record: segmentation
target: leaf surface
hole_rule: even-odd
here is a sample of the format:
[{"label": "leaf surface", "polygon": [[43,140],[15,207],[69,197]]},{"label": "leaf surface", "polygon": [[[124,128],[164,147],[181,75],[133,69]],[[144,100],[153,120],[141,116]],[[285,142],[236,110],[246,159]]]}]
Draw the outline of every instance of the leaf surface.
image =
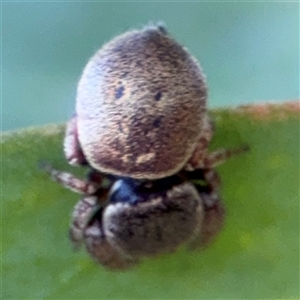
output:
[{"label": "leaf surface", "polygon": [[299,297],[299,102],[287,102],[280,105],[266,104],[212,111],[217,130],[210,148],[231,147],[247,143],[251,148],[250,152],[230,160],[218,168],[222,178],[222,195],[226,208],[226,225],[213,244],[204,251],[189,252],[183,249],[176,253],[145,261],[135,269],[125,272],[111,272],[95,264],[84,251],[73,253],[67,236],[70,216],[78,196],[51,181],[47,175],[38,168],[38,161],[47,160],[56,168],[84,176],[84,169],[69,167],[63,156],[62,145],[64,126],[56,125],[21,130],[2,134],[1,160],[2,172],[2,279],[2,299],[295,299]]}]

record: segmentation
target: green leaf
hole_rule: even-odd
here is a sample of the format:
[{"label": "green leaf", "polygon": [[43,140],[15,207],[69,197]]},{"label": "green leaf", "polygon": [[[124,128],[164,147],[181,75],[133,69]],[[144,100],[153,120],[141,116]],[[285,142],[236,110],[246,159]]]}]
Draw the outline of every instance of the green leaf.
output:
[{"label": "green leaf", "polygon": [[135,269],[125,272],[111,272],[96,264],[82,251],[73,253],[67,235],[71,213],[78,196],[51,181],[48,176],[37,167],[40,160],[48,161],[56,168],[83,175],[83,170],[68,166],[63,156],[62,145],[64,126],[52,125],[2,134],[2,260],[3,266],[2,299],[198,299],[297,299],[299,295],[299,102],[288,102],[281,105],[264,104],[227,110],[220,110],[212,112],[216,125],[216,132],[211,148],[236,146],[247,143],[252,148],[249,153],[233,158],[218,168],[222,178],[222,193],[227,213],[226,225],[213,244],[203,251],[190,252],[182,249],[176,253],[145,261]]}]

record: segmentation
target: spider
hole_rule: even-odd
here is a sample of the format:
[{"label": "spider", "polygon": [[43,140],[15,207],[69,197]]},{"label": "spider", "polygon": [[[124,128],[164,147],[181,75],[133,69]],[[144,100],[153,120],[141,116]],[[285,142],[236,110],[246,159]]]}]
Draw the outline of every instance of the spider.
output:
[{"label": "spider", "polygon": [[[247,147],[232,149],[222,149],[209,153],[208,147],[213,134],[213,126],[207,112],[207,90],[205,77],[200,66],[194,57],[182,46],[170,36],[164,26],[151,24],[139,30],[132,30],[116,37],[101,48],[90,60],[84,70],[78,85],[75,114],[67,124],[64,146],[65,156],[69,163],[76,166],[88,166],[90,170],[87,180],[81,180],[68,173],[58,171],[47,165],[46,170],[62,185],[84,195],[74,209],[70,233],[71,242],[77,247],[83,242],[91,255],[101,264],[112,269],[125,269],[136,264],[142,258],[176,250],[180,246],[185,244],[191,247],[204,246],[220,230],[224,216],[224,210],[218,193],[219,181],[215,167],[235,155],[246,151]],[[193,183],[197,178],[202,184]]]}]

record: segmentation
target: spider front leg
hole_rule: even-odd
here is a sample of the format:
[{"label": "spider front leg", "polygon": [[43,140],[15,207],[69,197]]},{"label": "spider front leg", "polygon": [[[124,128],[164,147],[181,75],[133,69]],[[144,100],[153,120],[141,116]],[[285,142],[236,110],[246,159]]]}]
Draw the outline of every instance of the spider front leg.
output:
[{"label": "spider front leg", "polygon": [[104,232],[102,221],[102,215],[103,211],[101,208],[92,219],[91,221],[84,231],[84,241],[87,251],[96,262],[111,270],[125,270],[133,267],[139,262],[138,259],[134,259],[123,254],[115,247],[114,247],[108,242]]},{"label": "spider front leg", "polygon": [[75,249],[79,248],[83,237],[83,233],[87,225],[92,217],[102,204],[106,201],[109,189],[109,187],[105,188],[102,187],[102,183],[103,177],[100,173],[94,170],[91,170],[88,176],[88,181],[82,180],[67,172],[61,171],[54,169],[51,165],[44,163],[41,167],[50,174],[51,178],[66,188],[71,190],[77,193],[85,195],[83,197],[76,205],[73,212],[69,235]]},{"label": "spider front leg", "polygon": [[72,215],[72,219],[69,231],[69,237],[73,245],[74,250],[78,250],[80,248],[83,238],[84,232],[87,226],[96,212],[100,209],[100,205],[98,201],[98,196],[84,196],[75,206]]},{"label": "spider front leg", "polygon": [[200,192],[201,195],[204,202],[205,215],[201,232],[201,237],[200,242],[202,246],[206,246],[220,231],[224,225],[225,217],[225,209],[222,202],[222,199],[219,193],[219,187],[221,182],[220,178],[218,174],[215,170],[211,169],[205,169],[204,172],[204,178],[207,184],[207,190],[204,192]]},{"label": "spider front leg", "polygon": [[215,236],[219,233],[222,228],[224,224],[225,216],[225,210],[223,205],[222,200],[219,194],[220,178],[218,174],[215,170],[211,169],[205,169],[203,170],[197,170],[191,173],[190,177],[194,180],[197,176],[199,178],[198,174],[200,171],[201,179],[204,181],[204,185],[200,185],[196,184],[196,187],[200,195],[204,205],[204,212],[205,210],[204,218],[201,229],[199,235],[194,238],[190,244],[188,248],[193,249],[202,248],[208,245]]}]

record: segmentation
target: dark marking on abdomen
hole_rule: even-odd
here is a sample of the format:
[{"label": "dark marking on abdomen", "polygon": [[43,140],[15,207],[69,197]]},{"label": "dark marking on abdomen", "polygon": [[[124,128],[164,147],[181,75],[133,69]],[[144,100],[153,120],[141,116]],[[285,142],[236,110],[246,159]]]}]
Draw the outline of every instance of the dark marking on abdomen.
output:
[{"label": "dark marking on abdomen", "polygon": [[162,117],[160,117],[156,118],[153,122],[153,126],[156,128],[159,128],[161,124]]},{"label": "dark marking on abdomen", "polygon": [[156,94],[154,98],[157,102],[158,101],[161,99],[162,95],[162,94],[163,93],[160,92],[156,93]]},{"label": "dark marking on abdomen", "polygon": [[115,90],[115,97],[116,99],[120,99],[124,94],[124,88],[125,90],[124,86],[121,86]]}]

